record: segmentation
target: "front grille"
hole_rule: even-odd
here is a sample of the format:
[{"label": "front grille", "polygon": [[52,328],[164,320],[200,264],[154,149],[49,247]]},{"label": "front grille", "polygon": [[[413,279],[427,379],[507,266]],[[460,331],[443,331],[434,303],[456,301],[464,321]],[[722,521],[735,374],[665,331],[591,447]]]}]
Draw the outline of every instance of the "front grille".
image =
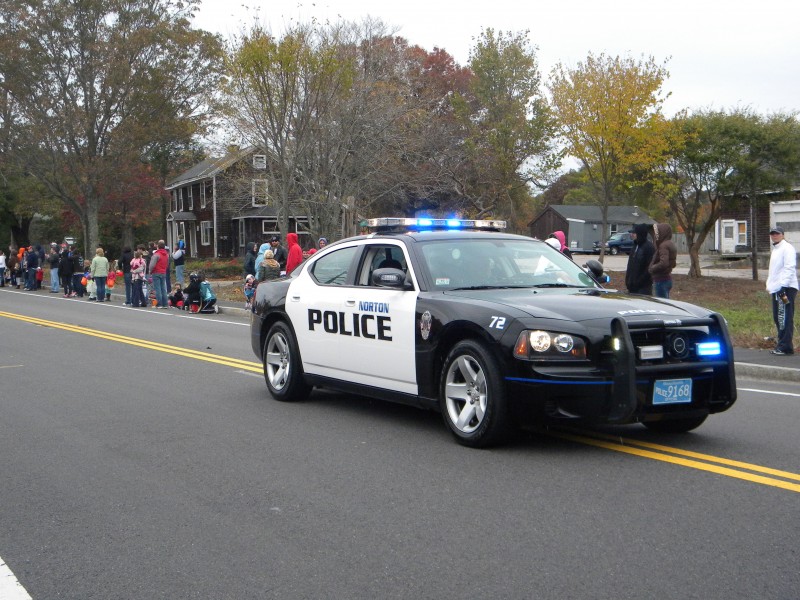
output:
[{"label": "front grille", "polygon": [[[683,328],[661,327],[657,329],[632,329],[630,333],[632,342],[636,350],[636,365],[659,364],[671,364],[685,362],[693,362],[705,360],[705,357],[698,356],[697,349],[697,344],[710,341],[720,341],[709,333],[708,328]],[[643,360],[639,358],[639,348],[646,346],[660,346],[663,350],[663,358],[657,359]],[[712,357],[717,360],[720,357]]]}]

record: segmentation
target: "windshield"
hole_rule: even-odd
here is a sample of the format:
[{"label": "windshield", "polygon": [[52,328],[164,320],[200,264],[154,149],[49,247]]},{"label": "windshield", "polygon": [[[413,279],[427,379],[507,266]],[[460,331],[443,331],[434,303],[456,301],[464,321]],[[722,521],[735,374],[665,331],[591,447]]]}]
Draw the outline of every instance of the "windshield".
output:
[{"label": "windshield", "polygon": [[435,290],[478,289],[524,287],[564,287],[593,288],[597,287],[589,275],[568,258],[544,242],[531,239],[492,239],[489,235],[485,238],[459,239],[421,243],[423,256]]}]

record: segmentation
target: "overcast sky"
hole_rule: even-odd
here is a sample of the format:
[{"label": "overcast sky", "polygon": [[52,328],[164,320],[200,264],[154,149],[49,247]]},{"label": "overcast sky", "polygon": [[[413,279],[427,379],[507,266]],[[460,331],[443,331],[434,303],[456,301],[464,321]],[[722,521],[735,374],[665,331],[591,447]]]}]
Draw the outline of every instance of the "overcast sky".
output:
[{"label": "overcast sky", "polygon": [[[590,53],[637,57],[651,55],[660,63],[666,60],[670,76],[663,89],[672,93],[665,106],[668,115],[680,109],[749,107],[764,114],[800,110],[800,0],[672,0],[668,2],[648,2],[644,0],[572,0],[568,2],[503,0],[484,0],[480,2],[446,2],[431,0],[356,1],[352,0],[321,0],[301,3],[296,0],[263,0],[258,18],[279,35],[287,23],[312,20],[360,20],[368,15],[380,18],[411,43],[430,50],[436,46],[446,49],[462,66],[466,64],[475,39],[485,27],[514,32],[529,30],[529,40],[537,47],[541,73],[545,78],[557,62],[573,67]],[[255,18],[256,11],[234,0],[204,0],[195,26],[230,37]]]}]

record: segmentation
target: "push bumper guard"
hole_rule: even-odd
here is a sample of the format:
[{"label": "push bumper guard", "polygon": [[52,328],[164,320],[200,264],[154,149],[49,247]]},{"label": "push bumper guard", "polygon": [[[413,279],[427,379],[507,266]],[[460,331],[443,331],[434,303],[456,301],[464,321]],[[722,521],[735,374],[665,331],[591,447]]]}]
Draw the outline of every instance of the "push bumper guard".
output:
[{"label": "push bumper guard", "polygon": [[[712,394],[706,404],[709,413],[715,413],[724,411],[734,404],[737,395],[733,360],[733,349],[726,325],[721,315],[715,313],[706,318],[654,321],[640,321],[628,322],[621,318],[615,318],[611,324],[612,336],[620,341],[620,349],[614,352],[612,360],[613,372],[612,405],[608,421],[622,423],[631,421],[633,416],[642,412],[637,393],[637,383],[642,379],[651,380],[661,375],[669,376],[678,372],[685,374],[706,372],[712,369]],[[719,340],[723,351],[724,360],[702,360],[653,365],[649,364],[637,364],[636,350],[630,330],[651,330],[662,329],[666,331],[688,327],[708,327],[710,335]]]}]

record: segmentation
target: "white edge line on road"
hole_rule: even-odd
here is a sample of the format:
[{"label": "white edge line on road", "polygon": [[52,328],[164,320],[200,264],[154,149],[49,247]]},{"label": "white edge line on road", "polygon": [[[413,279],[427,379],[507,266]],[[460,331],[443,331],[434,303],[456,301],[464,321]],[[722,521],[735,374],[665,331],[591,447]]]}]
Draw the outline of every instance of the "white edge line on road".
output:
[{"label": "white edge line on road", "polygon": [[0,556],[0,597],[4,600],[32,600],[32,598],[16,578],[12,571],[6,565]]},{"label": "white edge line on road", "polygon": [[796,393],[776,391],[760,389],[748,388],[736,388],[740,391],[744,391],[768,394],[785,396],[800,397],[800,393]]},{"label": "white edge line on road", "polygon": [[[176,313],[181,311],[171,309],[165,312],[161,310],[144,308],[140,310],[109,302],[98,303],[109,308],[129,310],[136,310],[141,313],[154,315],[167,316],[171,315],[176,318],[195,319],[210,323],[228,324],[232,325],[249,327],[251,323],[234,322],[221,319],[207,319],[201,316],[197,316],[190,314],[184,315]],[[79,298],[65,298],[60,294],[54,297],[37,294],[33,294],[33,296],[46,300],[65,300],[94,305],[94,304]],[[21,291],[9,290],[5,292],[30,296],[31,294]]]},{"label": "white edge line on road", "polygon": [[256,373],[246,371],[242,370],[237,370],[236,373],[252,377],[256,377],[260,379],[264,376],[263,375]]}]

